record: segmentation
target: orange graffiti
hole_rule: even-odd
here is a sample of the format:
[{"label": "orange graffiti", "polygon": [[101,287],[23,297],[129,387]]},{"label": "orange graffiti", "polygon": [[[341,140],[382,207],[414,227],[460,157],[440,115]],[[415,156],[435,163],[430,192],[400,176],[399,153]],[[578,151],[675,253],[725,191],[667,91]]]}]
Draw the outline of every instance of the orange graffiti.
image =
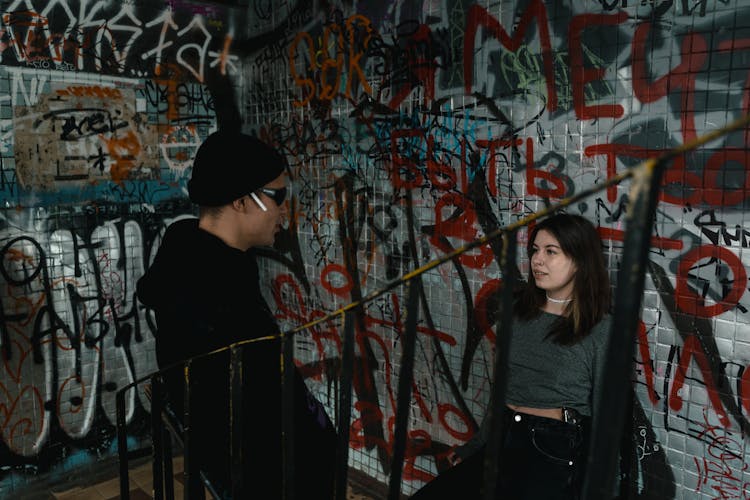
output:
[{"label": "orange graffiti", "polygon": [[135,133],[129,130],[125,137],[119,138],[115,137],[108,139],[101,135],[99,136],[106,146],[110,156],[114,162],[111,168],[110,173],[112,181],[122,184],[122,182],[128,179],[131,171],[136,167],[136,159],[141,151],[141,146]]},{"label": "orange graffiti", "polygon": [[[331,100],[336,97],[341,86],[341,81],[346,57],[348,61],[345,86],[345,98],[353,99],[353,83],[355,76],[366,93],[372,94],[372,90],[360,65],[360,60],[365,54],[373,32],[370,21],[362,15],[353,15],[346,20],[344,27],[334,24],[326,25],[317,45],[309,33],[300,31],[289,46],[290,73],[296,84],[302,91],[302,98],[293,102],[294,106],[305,106],[314,99]],[[317,83],[307,75],[318,75]],[[360,27],[364,30],[366,36],[360,37]],[[303,72],[298,71],[299,66],[303,66]],[[334,54],[329,53],[333,48]],[[348,50],[344,49],[346,43]]]}]

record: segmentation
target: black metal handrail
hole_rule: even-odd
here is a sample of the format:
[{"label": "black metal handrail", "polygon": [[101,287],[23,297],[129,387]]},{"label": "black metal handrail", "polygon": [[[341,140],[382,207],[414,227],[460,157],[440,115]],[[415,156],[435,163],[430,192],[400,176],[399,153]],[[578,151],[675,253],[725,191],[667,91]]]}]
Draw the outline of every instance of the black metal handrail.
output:
[{"label": "black metal handrail", "polygon": [[[168,443],[170,438],[177,438],[183,446],[185,487],[185,497],[188,498],[198,488],[206,488],[214,498],[220,498],[213,485],[196,467],[197,462],[191,459],[190,450],[190,413],[193,405],[190,380],[192,364],[197,360],[211,357],[222,352],[230,351],[230,434],[232,441],[230,462],[232,466],[232,492],[236,494],[242,486],[242,474],[237,474],[237,464],[242,464],[241,447],[234,440],[242,434],[242,401],[241,378],[243,362],[239,354],[245,346],[275,339],[279,337],[274,335],[250,339],[198,355],[185,361],[174,363],[138,379],[116,391],[116,424],[119,462],[120,496],[121,500],[129,500],[129,456],[127,442],[127,426],[125,416],[125,396],[128,391],[147,382],[150,386],[154,487],[155,499],[162,499],[162,485],[166,484],[167,499],[173,498],[172,481],[171,470],[171,447]],[[182,369],[185,378],[184,411],[182,422],[164,402],[163,379],[166,374],[177,369]],[[170,459],[169,465],[165,467],[164,459],[168,455]],[[170,437],[165,436],[165,429]]]},{"label": "black metal handrail", "polygon": [[[501,261],[504,284],[497,317],[503,319],[497,342],[493,390],[489,414],[491,426],[489,443],[498,444],[502,423],[495,413],[504,400],[508,340],[511,323],[512,284],[515,279],[517,230],[628,179],[632,179],[630,201],[626,218],[626,234],[622,265],[619,272],[612,325],[618,327],[618,335],[612,335],[607,357],[605,376],[610,389],[602,394],[594,413],[587,469],[582,498],[586,500],[605,498],[612,488],[627,402],[630,367],[643,288],[648,251],[662,173],[669,161],[676,157],[750,124],[750,116],[746,116],[723,127],[641,163],[594,186],[477,239],[394,280],[379,289],[324,316],[281,333],[239,342],[164,368],[124,386],[116,393],[117,423],[121,499],[128,500],[128,458],[125,415],[125,392],[149,380],[159,386],[165,371],[182,367],[186,378],[183,444],[185,450],[186,498],[198,487],[211,486],[206,482],[196,487],[197,472],[189,455],[190,369],[193,361],[230,350],[230,389],[232,492],[239,492],[242,485],[239,472],[242,461],[239,436],[241,432],[241,400],[237,401],[242,362],[239,350],[250,344],[281,339],[283,348],[282,391],[288,393],[290,371],[286,367],[292,366],[292,340],[295,335],[322,323],[344,318],[344,335],[338,403],[338,435],[335,494],[337,500],[346,498],[348,446],[354,352],[354,314],[367,303],[403,284],[409,285],[401,367],[397,398],[395,439],[389,486],[389,499],[399,498],[414,361],[414,346],[421,285],[419,277],[428,271],[498,238],[503,238]],[[283,426],[284,438],[284,498],[294,498],[291,435],[291,415],[285,413]],[[494,498],[499,459],[495,446],[490,446],[485,462],[484,499]],[[152,436],[155,454],[165,449],[162,429],[157,429]],[[166,470],[160,465],[154,465],[154,475],[163,478]],[[152,418],[153,427],[159,427],[165,418]],[[155,408],[163,413],[160,400]],[[173,425],[169,431],[180,434]]]}]

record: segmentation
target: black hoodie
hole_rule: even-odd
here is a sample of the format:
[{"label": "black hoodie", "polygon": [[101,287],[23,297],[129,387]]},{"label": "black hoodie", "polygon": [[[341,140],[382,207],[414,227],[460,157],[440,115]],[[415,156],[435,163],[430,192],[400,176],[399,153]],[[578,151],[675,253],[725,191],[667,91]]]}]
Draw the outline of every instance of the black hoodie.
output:
[{"label": "black hoodie", "polygon": [[258,268],[252,250],[246,252],[230,247],[217,237],[199,228],[197,219],[186,219],[174,223],[168,227],[153,263],[137,284],[137,293],[141,302],[155,311],[158,330],[156,335],[157,357],[160,367],[243,340],[275,334],[279,329],[261,294],[258,282]]},{"label": "black hoodie", "polygon": [[[177,364],[166,376],[170,403],[178,415],[182,414],[183,375],[179,362],[197,355],[207,353],[239,341],[276,334],[279,330],[275,320],[260,292],[256,260],[252,250],[244,252],[226,245],[221,239],[199,228],[196,218],[177,221],[168,227],[153,263],[137,284],[138,299],[155,313],[157,361],[161,369]],[[247,345],[243,350],[244,426],[245,483],[254,490],[278,491],[281,471],[281,402],[280,341],[265,340]],[[229,489],[229,400],[228,352],[194,361],[191,387],[197,406],[190,418],[197,429],[197,444],[202,467],[220,488]],[[322,426],[317,425],[307,407],[315,405],[299,373],[295,371],[295,436],[306,439],[295,440],[298,484],[312,479],[307,473],[312,473],[324,488],[331,487],[336,434],[326,415]],[[323,493],[309,498],[326,498],[328,489]]]}]

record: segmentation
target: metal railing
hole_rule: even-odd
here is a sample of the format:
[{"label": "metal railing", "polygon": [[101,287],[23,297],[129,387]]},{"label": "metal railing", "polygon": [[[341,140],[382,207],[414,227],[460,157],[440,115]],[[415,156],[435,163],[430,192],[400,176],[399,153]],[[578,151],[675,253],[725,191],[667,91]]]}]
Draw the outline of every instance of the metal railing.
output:
[{"label": "metal railing", "polygon": [[[503,429],[497,410],[502,407],[505,395],[507,358],[512,320],[512,284],[516,279],[516,239],[519,229],[575,203],[627,180],[631,180],[624,248],[617,281],[612,326],[617,325],[617,335],[611,335],[605,370],[607,386],[594,410],[582,499],[587,500],[606,498],[613,489],[619,446],[628,406],[630,374],[653,223],[663,171],[672,159],[749,124],[749,115],[654,158],[649,159],[588,189],[479,238],[392,281],[362,298],[324,316],[279,334],[240,342],[158,371],[121,388],[116,395],[121,499],[128,500],[128,457],[125,415],[125,393],[149,380],[152,388],[152,425],[154,489],[154,498],[172,498],[171,456],[170,434],[181,439],[184,452],[185,498],[191,498],[197,488],[205,488],[216,497],[209,481],[195,467],[191,454],[190,414],[192,405],[190,387],[191,367],[195,359],[230,350],[230,425],[233,498],[242,488],[242,400],[241,381],[243,369],[241,351],[248,344],[281,339],[283,353],[282,374],[283,409],[291,408],[291,371],[283,368],[292,366],[293,336],[324,322],[343,320],[343,337],[340,385],[337,397],[337,424],[338,438],[334,492],[337,500],[346,499],[351,407],[352,378],[354,370],[354,330],[358,312],[368,303],[401,285],[408,286],[405,328],[401,335],[403,346],[399,376],[392,462],[388,486],[388,499],[400,499],[403,464],[407,441],[408,414],[410,405],[419,302],[422,295],[421,275],[471,250],[501,238],[503,243],[500,266],[504,282],[496,318],[500,319],[500,330],[497,335],[493,390],[489,409],[490,431],[484,469],[483,499],[495,499],[497,472],[501,466],[498,450]],[[164,406],[162,381],[165,371],[183,366],[185,382],[184,428],[180,428],[179,419]],[[283,411],[284,499],[295,499],[293,458],[292,411]]]}]

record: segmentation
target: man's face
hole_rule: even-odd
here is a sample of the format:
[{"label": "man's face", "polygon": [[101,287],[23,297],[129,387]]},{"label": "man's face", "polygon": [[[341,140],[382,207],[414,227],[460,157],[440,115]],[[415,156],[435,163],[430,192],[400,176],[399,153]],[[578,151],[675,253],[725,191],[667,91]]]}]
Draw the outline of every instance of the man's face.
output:
[{"label": "man's face", "polygon": [[251,195],[251,201],[254,205],[253,213],[255,240],[253,246],[270,246],[274,244],[275,236],[280,230],[287,215],[287,199],[281,200],[281,189],[287,189],[287,178],[285,172],[275,179],[268,183],[260,189],[254,192],[255,198]]}]

